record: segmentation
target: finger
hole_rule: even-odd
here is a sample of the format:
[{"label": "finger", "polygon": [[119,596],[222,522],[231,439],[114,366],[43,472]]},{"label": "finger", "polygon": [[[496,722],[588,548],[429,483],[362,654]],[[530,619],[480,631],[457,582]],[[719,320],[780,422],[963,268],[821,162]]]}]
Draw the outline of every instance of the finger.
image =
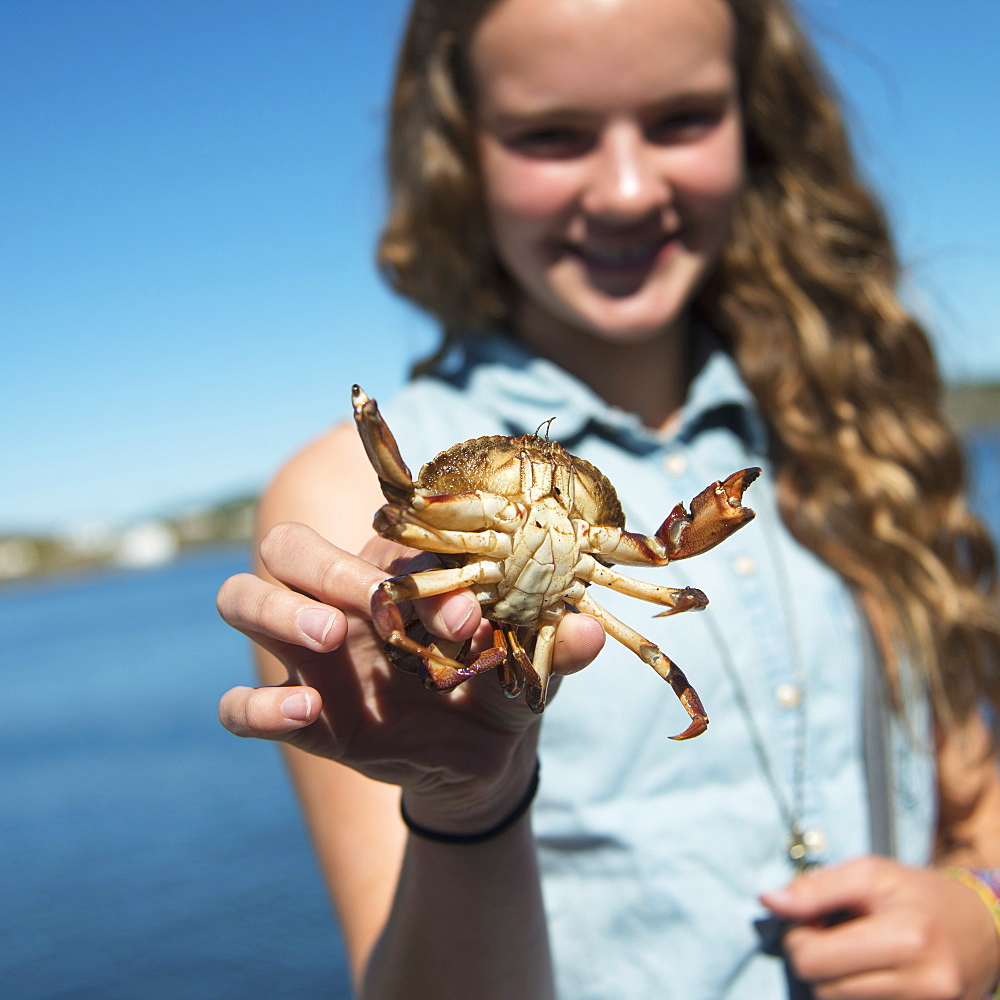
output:
[{"label": "finger", "polygon": [[259,550],[262,563],[270,574],[288,586],[343,611],[370,617],[371,596],[374,586],[387,575],[373,564],[330,543],[308,526],[287,521],[271,528],[261,541]]},{"label": "finger", "polygon": [[414,601],[414,609],[426,629],[431,633],[444,639],[464,641],[474,635],[482,620],[481,606],[470,591],[465,589],[450,592],[446,594]]},{"label": "finger", "polygon": [[799,976],[810,982],[827,981],[882,970],[897,968],[913,959],[911,944],[904,933],[873,918],[857,918],[830,928],[807,926],[794,927],[785,934],[783,942],[786,955]]},{"label": "finger", "polygon": [[263,688],[237,687],[226,692],[220,700],[219,711],[220,722],[230,732],[240,737],[279,740],[290,737],[317,719],[322,706],[319,692],[307,687],[267,687]]},{"label": "finger", "polygon": [[337,648],[346,639],[347,623],[345,615],[338,609],[323,605],[298,593],[269,583],[251,574],[243,573],[230,578],[224,582],[217,596],[217,609],[227,623],[250,637],[258,640],[265,637],[323,652]]},{"label": "finger", "polygon": [[[464,641],[474,635],[482,620],[481,606],[471,592],[464,587],[444,594],[413,601],[413,610],[429,633],[440,638],[455,641]],[[407,548],[379,539],[381,546],[377,543],[366,545],[364,552],[366,558],[370,557],[394,576],[419,573],[425,570],[441,569],[443,565],[439,556],[428,552]]]},{"label": "finger", "polygon": [[[606,641],[606,634],[600,623],[592,616],[584,614],[566,614],[558,626],[553,654],[553,674],[567,675],[580,671],[591,663],[601,651]],[[474,636],[483,620],[482,609],[470,591],[461,590],[436,598],[427,598],[414,603],[422,623],[432,634],[446,638],[461,640]],[[492,637],[491,633],[484,635],[484,646],[490,644]]]},{"label": "finger", "polygon": [[577,672],[590,664],[603,648],[607,637],[604,629],[597,619],[588,614],[566,614],[558,625],[553,656],[553,673],[565,675]]},{"label": "finger", "polygon": [[807,922],[817,920],[829,914],[844,911],[855,913],[868,913],[883,892],[886,879],[892,876],[892,863],[872,857],[859,859],[840,865],[813,871],[806,877],[798,878],[782,889],[762,894],[760,898],[762,903],[778,916],[788,919]]},{"label": "finger", "polygon": [[[911,989],[907,989],[907,983],[898,970],[881,969],[837,978],[813,984],[812,993],[814,1000],[883,1000],[901,1000],[915,995]],[[946,992],[937,993],[932,991],[920,995],[930,996],[953,996],[957,994]],[[923,982],[920,987],[926,988],[931,984]]]},{"label": "finger", "polygon": [[[441,596],[425,598],[414,602],[414,610],[429,633],[445,639],[461,641],[474,636],[483,619],[481,606],[470,591],[464,588]],[[569,674],[579,671],[592,662],[604,645],[606,634],[599,622],[590,615],[566,615],[559,626],[554,654],[553,671],[558,674]],[[436,569],[442,566],[440,557],[435,554],[401,546],[376,537],[365,546],[362,555],[394,575],[420,572],[426,569]]]},{"label": "finger", "polygon": [[[797,977],[811,985],[814,1000],[892,1000],[914,994],[905,987],[912,976],[905,971],[912,966],[912,950],[903,936],[894,934],[883,926],[875,927],[870,919],[861,918],[831,929],[804,927],[796,928],[786,934],[784,944],[786,956]],[[927,995],[958,996],[953,990]],[[922,986],[929,986],[926,972],[922,972]]]},{"label": "finger", "polygon": [[[415,609],[424,626],[433,634],[447,639],[464,640],[475,634],[483,619],[481,606],[469,590],[458,590],[439,597],[427,598],[414,602]],[[565,675],[577,672],[591,663],[605,645],[606,634],[600,623],[592,616],[584,614],[567,614],[559,624],[553,655],[553,673]]]},{"label": "finger", "polygon": [[441,568],[443,564],[439,555],[410,547],[375,535],[367,541],[358,555],[394,576],[426,569],[434,569]]},{"label": "finger", "polygon": [[[975,936],[975,927],[964,924],[960,898],[954,905],[944,896],[935,904],[919,897],[899,895],[896,887],[892,905],[880,905],[871,915],[850,920],[828,929],[804,926],[792,929],[786,934],[785,945],[790,961],[803,978],[828,984],[832,988],[822,996],[889,997],[908,994],[902,987],[918,978],[925,988],[937,980],[941,992],[931,988],[926,995],[943,996],[985,996],[995,983],[996,975],[992,957],[996,934],[991,922],[983,921],[984,938]],[[979,900],[971,892],[966,902],[979,904],[973,911],[977,917],[986,913]],[[992,956],[985,963],[980,960],[984,954]]]}]

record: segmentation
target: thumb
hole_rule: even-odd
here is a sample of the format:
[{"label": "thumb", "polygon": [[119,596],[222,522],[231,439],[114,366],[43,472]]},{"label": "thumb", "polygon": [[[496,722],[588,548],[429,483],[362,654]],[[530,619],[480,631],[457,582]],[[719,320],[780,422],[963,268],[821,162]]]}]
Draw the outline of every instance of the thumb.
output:
[{"label": "thumb", "polygon": [[299,730],[315,721],[322,707],[319,694],[314,688],[282,686],[254,688],[242,686],[231,689],[222,696],[219,707],[220,722],[230,732],[240,737],[287,741]]},{"label": "thumb", "polygon": [[881,858],[864,858],[833,867],[821,869],[794,880],[785,887],[762,894],[759,900],[778,917],[803,922],[811,922],[834,913],[859,915],[871,912],[879,897],[886,872]]}]

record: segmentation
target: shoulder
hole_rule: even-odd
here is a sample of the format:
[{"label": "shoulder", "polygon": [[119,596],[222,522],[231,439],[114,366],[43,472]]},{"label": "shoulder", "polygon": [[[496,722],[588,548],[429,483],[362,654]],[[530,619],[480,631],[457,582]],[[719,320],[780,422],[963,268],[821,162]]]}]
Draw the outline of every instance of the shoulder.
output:
[{"label": "shoulder", "polygon": [[[281,521],[298,521],[308,525],[332,542],[356,553],[371,536],[372,516],[385,501],[353,421],[344,421],[305,445],[282,466],[262,495],[258,511],[258,536]],[[497,419],[477,404],[474,394],[439,378],[417,378],[387,400],[377,400],[381,411],[398,444],[401,455],[414,474],[438,453],[467,438],[504,432]]]},{"label": "shoulder", "polygon": [[307,524],[328,540],[350,551],[358,552],[371,535],[371,524],[374,513],[385,501],[356,430],[352,423],[345,422],[334,427],[302,448],[281,467],[262,495],[258,508],[257,523],[258,537],[280,522],[295,521]]},{"label": "shoulder", "polygon": [[[306,445],[283,465],[263,494],[258,511],[258,534],[262,534],[278,522],[292,520],[305,523],[341,547],[357,552],[371,536],[371,521],[376,510],[385,502],[353,421],[344,421]],[[372,394],[397,442],[402,457],[414,474],[427,462],[446,449],[466,439],[509,432],[496,408],[484,404],[468,380],[452,380],[431,375],[414,379],[388,398],[381,398],[376,388]]]}]

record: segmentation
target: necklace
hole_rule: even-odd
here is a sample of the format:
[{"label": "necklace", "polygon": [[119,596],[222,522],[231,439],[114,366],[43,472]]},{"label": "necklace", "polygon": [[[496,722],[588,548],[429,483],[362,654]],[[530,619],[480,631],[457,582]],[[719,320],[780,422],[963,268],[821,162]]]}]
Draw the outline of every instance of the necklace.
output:
[{"label": "necklace", "polygon": [[730,647],[718,624],[709,611],[704,619],[713,642],[719,653],[719,659],[732,686],[736,703],[747,729],[755,756],[787,832],[786,856],[800,874],[819,865],[819,860],[811,853],[817,845],[801,824],[804,808],[808,738],[806,706],[807,678],[797,622],[792,609],[791,585],[772,525],[767,517],[759,519],[778,586],[788,642],[795,690],[789,692],[789,705],[795,709],[791,788],[790,795],[786,793],[778,779],[744,684],[733,662]]}]

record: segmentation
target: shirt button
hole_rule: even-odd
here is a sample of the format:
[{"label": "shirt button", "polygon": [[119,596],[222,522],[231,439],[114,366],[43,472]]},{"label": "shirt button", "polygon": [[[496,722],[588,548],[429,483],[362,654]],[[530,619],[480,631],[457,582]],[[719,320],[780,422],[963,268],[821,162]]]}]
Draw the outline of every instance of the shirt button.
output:
[{"label": "shirt button", "polygon": [[672,476],[678,477],[684,474],[687,469],[687,460],[682,454],[676,453],[672,453],[665,458],[664,466],[668,474]]},{"label": "shirt button", "polygon": [[795,684],[788,682],[779,683],[775,688],[774,693],[776,700],[781,707],[786,708],[795,708],[801,703],[802,697],[800,688]]},{"label": "shirt button", "polygon": [[802,841],[807,848],[811,851],[822,853],[826,846],[826,838],[822,831],[818,829],[810,829],[803,832],[802,837]]},{"label": "shirt button", "polygon": [[750,555],[742,554],[733,559],[732,564],[732,568],[736,574],[746,577],[750,576],[756,573],[757,567],[756,561]]}]

